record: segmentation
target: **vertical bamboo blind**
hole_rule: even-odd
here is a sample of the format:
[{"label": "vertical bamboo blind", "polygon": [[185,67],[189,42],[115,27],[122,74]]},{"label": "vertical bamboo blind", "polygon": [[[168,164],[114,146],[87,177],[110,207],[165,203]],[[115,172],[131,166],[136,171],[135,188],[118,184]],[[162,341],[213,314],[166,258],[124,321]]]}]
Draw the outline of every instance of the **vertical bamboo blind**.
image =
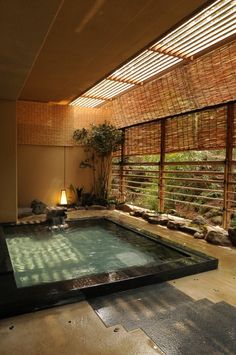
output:
[{"label": "vertical bamboo blind", "polygon": [[[209,109],[194,113],[185,114],[167,119],[165,119],[166,124],[165,147],[166,153],[177,152],[192,150],[202,150],[221,149],[225,148],[226,141],[227,111],[227,106],[225,105],[221,107]],[[125,132],[124,155],[126,156],[159,154],[161,145],[161,120],[157,120],[153,122],[143,123],[132,127],[122,128]],[[236,138],[236,128],[234,137]]]},{"label": "vertical bamboo blind", "polygon": [[225,102],[231,101],[236,99],[236,40],[212,51],[192,61],[187,61],[161,77],[157,78],[126,93],[107,104],[102,106],[111,109],[113,123],[118,127],[124,127],[143,122],[147,122],[155,118],[161,118],[192,111],[206,107],[216,105]]},{"label": "vertical bamboo blind", "polygon": [[[155,185],[155,179],[157,179],[156,196],[159,200],[159,209],[164,210],[165,206],[164,201],[173,201],[187,204],[198,205],[198,203],[182,201],[180,197],[185,195],[184,189],[190,197],[195,195],[196,189],[217,194],[203,196],[205,206],[223,210],[223,223],[225,227],[229,224],[230,214],[236,209],[232,208],[232,203],[236,203],[234,192],[236,185],[236,181],[232,177],[233,167],[236,163],[233,159],[233,147],[236,147],[236,103],[229,103],[221,106],[170,118],[144,123],[123,129],[125,136],[123,147],[115,156],[120,156],[121,164],[115,168],[115,186],[112,190],[121,191],[127,196],[127,190],[132,191],[136,185],[143,186],[138,194],[144,196],[151,193],[155,197],[155,190],[151,190]],[[167,153],[192,151],[214,150],[220,150],[224,156],[223,160],[195,162],[183,162],[169,163],[164,159]],[[159,154],[159,163],[142,163],[141,156]],[[179,171],[182,175],[186,173],[186,179],[178,178],[178,166],[185,166],[184,170]],[[128,163],[126,159],[133,156],[141,158],[134,163]],[[207,186],[207,180],[215,185],[214,190],[209,190]],[[178,186],[179,180],[186,180],[186,186]],[[200,171],[198,167],[208,165],[207,171]],[[171,187],[165,194],[165,186]],[[198,183],[198,187],[194,186],[194,181]],[[148,167],[145,171],[144,166]]]}]

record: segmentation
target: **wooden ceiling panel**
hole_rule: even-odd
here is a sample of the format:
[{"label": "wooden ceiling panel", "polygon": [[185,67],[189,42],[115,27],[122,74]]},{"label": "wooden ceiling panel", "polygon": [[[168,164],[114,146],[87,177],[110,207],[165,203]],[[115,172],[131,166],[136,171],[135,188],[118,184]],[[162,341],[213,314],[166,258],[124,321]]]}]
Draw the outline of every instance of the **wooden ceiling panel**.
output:
[{"label": "wooden ceiling panel", "polygon": [[43,0],[39,1],[15,0],[2,0],[0,3],[0,86],[0,99],[16,100],[23,85],[29,73],[30,69],[48,31],[49,27],[53,20],[62,0]]},{"label": "wooden ceiling panel", "polygon": [[[23,88],[19,99],[46,102],[69,102],[117,67],[134,55],[140,50],[174,26],[180,21],[201,6],[211,2],[202,0],[94,0],[79,0],[75,1],[65,0],[61,8]],[[46,3],[51,5],[51,1]]]}]

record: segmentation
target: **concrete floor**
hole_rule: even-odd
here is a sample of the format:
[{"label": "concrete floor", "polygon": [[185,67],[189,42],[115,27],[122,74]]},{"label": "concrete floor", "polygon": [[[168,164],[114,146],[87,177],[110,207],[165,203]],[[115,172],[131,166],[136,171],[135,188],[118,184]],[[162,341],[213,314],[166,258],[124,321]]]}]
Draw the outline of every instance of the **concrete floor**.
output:
[{"label": "concrete floor", "polygon": [[[78,303],[54,308],[47,310],[7,319],[0,321],[0,355],[51,355],[55,354],[78,355],[104,355],[108,354],[137,355],[162,354],[157,344],[153,343],[141,329],[127,333],[121,325],[107,328],[86,301]],[[149,224],[145,221],[117,211],[78,211],[69,213],[69,218],[85,217],[91,215],[101,215],[108,214],[117,219],[158,234],[168,239],[176,241],[194,249],[202,251],[219,259],[219,269],[212,271],[171,281],[171,284],[195,300],[206,298],[214,302],[225,301],[236,307],[236,248],[228,248],[211,245],[202,240],[197,240],[190,236],[180,232],[171,231],[164,227]]]}]

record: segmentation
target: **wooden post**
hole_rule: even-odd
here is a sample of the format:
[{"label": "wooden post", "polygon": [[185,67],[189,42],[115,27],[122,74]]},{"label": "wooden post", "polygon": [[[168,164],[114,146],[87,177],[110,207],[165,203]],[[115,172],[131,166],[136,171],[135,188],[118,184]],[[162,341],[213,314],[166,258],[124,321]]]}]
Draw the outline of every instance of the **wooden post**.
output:
[{"label": "wooden post", "polygon": [[164,188],[165,190],[164,183],[164,172],[165,152],[165,132],[166,134],[165,128],[166,120],[161,120],[161,135],[160,154],[159,174],[159,182],[158,186],[159,186],[158,196],[159,200],[159,210],[160,212],[164,212]]},{"label": "wooden post", "polygon": [[230,193],[232,189],[232,185],[230,183],[231,179],[232,167],[233,143],[234,117],[234,105],[235,104],[231,103],[227,105],[227,126],[226,149],[226,157],[225,161],[224,178],[223,211],[223,228],[227,229],[229,227],[230,221],[230,216],[231,212],[229,210],[231,206],[231,203],[227,200],[232,200],[231,196],[230,198]]},{"label": "wooden post", "polygon": [[120,192],[121,202],[124,202],[125,198],[124,183],[124,160],[125,142],[125,129],[122,129],[124,138],[121,147],[121,154],[120,171],[120,190],[119,188]]}]

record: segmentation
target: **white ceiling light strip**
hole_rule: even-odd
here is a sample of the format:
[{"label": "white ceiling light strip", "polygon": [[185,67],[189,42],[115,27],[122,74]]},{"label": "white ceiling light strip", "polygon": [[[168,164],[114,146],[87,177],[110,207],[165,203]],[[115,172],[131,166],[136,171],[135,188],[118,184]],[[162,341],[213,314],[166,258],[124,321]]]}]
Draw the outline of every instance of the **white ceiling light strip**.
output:
[{"label": "white ceiling light strip", "polygon": [[[157,49],[165,48],[166,52],[171,51],[172,54],[175,50],[179,52],[186,56],[188,53],[184,51],[184,47],[186,47],[186,44],[196,42],[198,38],[211,38],[211,34],[218,28],[219,32],[223,28],[225,24],[235,25],[236,2],[231,0],[227,7],[224,7],[224,12],[219,14],[219,13],[214,14],[214,16],[210,15],[205,17],[201,19],[201,23],[192,21],[191,28],[186,29],[176,30],[169,35],[164,38],[156,43],[152,48]],[[227,3],[230,1],[228,0]]]},{"label": "white ceiling light strip", "polygon": [[143,81],[142,77],[146,74],[145,73],[153,71],[161,71],[161,68],[167,65],[168,66],[170,66],[173,61],[179,61],[183,60],[175,57],[164,55],[161,56],[163,57],[159,57],[159,60],[156,60],[148,65],[145,65],[139,68],[129,75],[128,77],[130,80],[134,80],[138,83],[142,83]]},{"label": "white ceiling light strip", "polygon": [[130,88],[135,85],[128,83],[123,83],[118,81],[108,80],[110,79],[106,79],[104,80],[95,86],[91,89],[86,92],[86,96],[89,95],[101,98],[108,99],[110,98],[110,92],[119,93],[126,90]]},{"label": "white ceiling light strip", "polygon": [[[157,43],[169,44],[172,40],[176,38],[178,39],[182,37],[186,37],[186,33],[191,33],[189,30],[193,27],[194,27],[194,31],[201,27],[196,25],[204,19],[209,22],[209,16],[212,16],[216,11],[218,16],[225,12],[224,6],[229,5],[233,7],[235,6],[235,1],[229,0],[218,0],[201,12],[199,13],[189,20],[167,35],[159,41]],[[222,10],[224,11],[219,11]]]},{"label": "white ceiling light strip", "polygon": [[187,21],[170,33],[118,69],[105,79],[100,82],[72,102],[71,105],[76,105],[84,107],[95,107],[104,103],[131,88],[140,84],[158,74],[165,71],[185,59],[190,58],[194,55],[236,33],[236,0],[218,0]]},{"label": "white ceiling light strip", "polygon": [[234,25],[227,29],[223,31],[221,31],[219,35],[216,35],[209,39],[202,42],[201,43],[198,47],[194,46],[193,50],[189,52],[189,56],[191,56],[207,48],[228,37],[235,34],[236,32],[236,22]]},{"label": "white ceiling light strip", "polygon": [[161,65],[163,66],[158,66],[155,68],[150,69],[148,72],[142,73],[144,74],[140,77],[139,78],[140,81],[144,81],[151,77],[160,73],[166,70],[176,64],[183,60],[178,58],[173,58],[168,63]]},{"label": "white ceiling light strip", "polygon": [[[218,38],[220,38],[222,34],[223,35],[224,31],[230,32],[233,29],[235,29],[236,23],[236,12],[231,18],[221,23],[216,26],[208,28],[206,32],[205,30],[201,35],[194,37],[190,40],[189,41],[185,41],[180,47],[177,47],[177,50],[185,53],[186,56],[190,54],[188,50],[193,46],[201,48],[200,47],[200,46],[204,39],[206,42],[210,43],[212,39],[213,41],[213,36],[215,37],[216,34],[219,34]],[[173,50],[172,48],[172,52],[173,54]]]},{"label": "white ceiling light strip", "polygon": [[79,97],[78,99],[73,101],[73,102],[70,104],[74,106],[89,107],[95,107],[105,102],[105,100],[90,98],[83,97]]},{"label": "white ceiling light strip", "polygon": [[111,75],[110,78],[119,78],[124,80],[124,78],[125,78],[129,79],[129,75],[132,74],[137,71],[144,66],[149,65],[156,61],[159,58],[163,56],[163,54],[162,54],[148,50],[147,50],[144,57],[140,58],[140,60],[132,65],[131,66],[129,62],[125,65],[119,70],[118,70]]},{"label": "white ceiling light strip", "polygon": [[[117,78],[124,80],[126,78],[129,80],[131,80],[137,83],[141,83],[137,80],[136,79],[136,73],[138,73],[144,69],[147,68],[147,69],[155,65],[162,56],[163,58],[163,54],[151,51],[147,51],[149,52],[149,56],[145,58],[142,62],[138,63],[137,65],[130,68],[124,70],[122,75],[117,75],[113,77]],[[111,76],[112,79],[113,76]]]}]

